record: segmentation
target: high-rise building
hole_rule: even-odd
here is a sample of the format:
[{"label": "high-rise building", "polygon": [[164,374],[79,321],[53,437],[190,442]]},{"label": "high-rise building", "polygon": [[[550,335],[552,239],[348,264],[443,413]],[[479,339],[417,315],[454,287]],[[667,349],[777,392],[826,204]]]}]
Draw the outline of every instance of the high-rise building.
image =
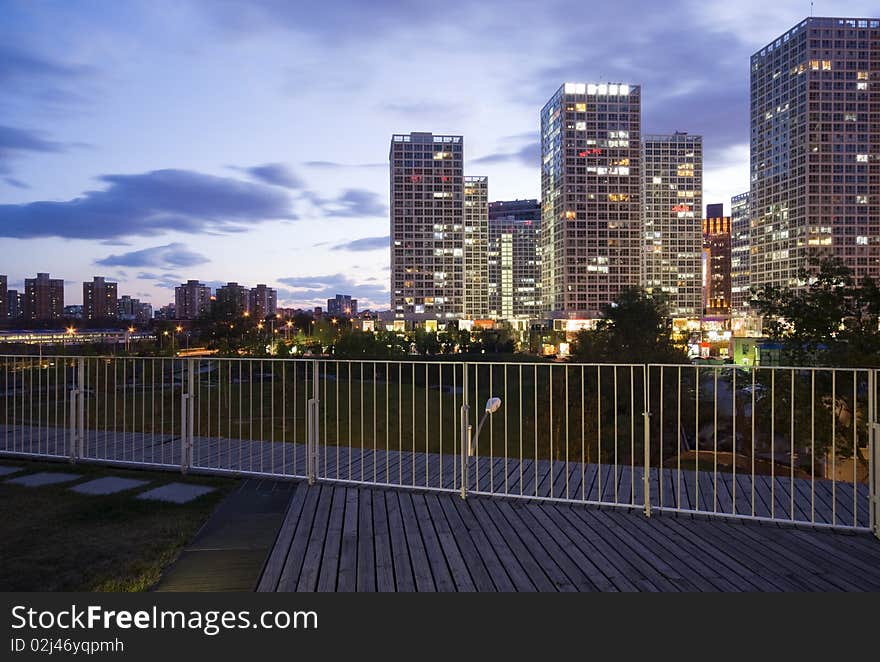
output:
[{"label": "high-rise building", "polygon": [[842,259],[858,277],[880,277],[880,81],[880,19],[808,17],[754,54],[751,59],[751,153],[750,216],[752,221],[750,275],[752,285],[802,286],[797,274],[816,256],[832,255]]},{"label": "high-rise building", "polygon": [[545,309],[554,317],[597,317],[603,306],[613,301],[622,288],[640,285],[643,245],[640,87],[626,84],[600,84],[564,83],[541,110],[542,182],[541,249],[542,271],[542,298]]},{"label": "high-rise building", "polygon": [[174,312],[176,319],[187,320],[195,319],[199,317],[208,310],[210,305],[211,291],[210,287],[202,284],[197,280],[189,280],[175,288],[175,307]]},{"label": "high-rise building", "polygon": [[17,319],[23,315],[23,295],[17,290],[11,289],[6,291],[8,304],[8,319]]},{"label": "high-rise building", "polygon": [[489,236],[488,225],[488,178],[484,176],[464,176],[464,230],[465,234],[464,245],[464,316],[474,319],[485,318],[488,314],[488,240]]},{"label": "high-rise building", "polygon": [[118,315],[121,320],[143,323],[151,321],[152,315],[152,305],[141,301],[128,295],[124,295],[120,297],[118,304]]},{"label": "high-rise building", "polygon": [[357,315],[358,309],[358,303],[357,299],[353,299],[350,295],[344,295],[336,294],[335,298],[327,299],[327,315],[340,315],[348,317],[353,317]]},{"label": "high-rise building", "polygon": [[702,204],[703,145],[701,136],[677,132],[670,135],[648,135],[643,138],[644,194],[644,270],[643,285],[648,293],[664,295],[668,304],[669,314],[674,317],[696,319],[702,312],[701,256],[703,247]]},{"label": "high-rise building", "polygon": [[749,272],[750,244],[749,236],[750,230],[749,201],[749,192],[731,197],[731,309],[734,314],[744,314],[749,310],[750,294]]},{"label": "high-rise building", "polygon": [[465,258],[463,140],[462,136],[411,133],[392,136],[389,155],[390,171],[391,309],[397,319],[414,321],[466,318],[465,293]]},{"label": "high-rise building", "polygon": [[6,320],[9,316],[9,310],[7,290],[8,288],[8,280],[6,275],[0,275],[0,320]]},{"label": "high-rise building", "polygon": [[248,288],[235,282],[229,282],[215,291],[215,302],[219,310],[229,316],[236,316],[241,315],[249,310],[249,301],[250,297]]},{"label": "high-rise building", "polygon": [[702,269],[703,311],[707,316],[725,316],[730,314],[731,300],[731,218],[723,215],[723,204],[709,204],[707,208],[706,217],[703,221],[703,265]]},{"label": "high-rise building", "polygon": [[51,320],[63,318],[64,310],[64,279],[51,279],[49,273],[38,273],[36,278],[25,279],[25,288],[23,300],[23,317],[28,320]]},{"label": "high-rise building", "polygon": [[540,246],[541,204],[536,198],[524,200],[489,202],[488,281],[488,295],[489,317],[508,320],[518,318],[535,319],[542,315]]},{"label": "high-rise building", "polygon": [[250,289],[248,300],[248,309],[251,315],[257,319],[263,319],[268,316],[276,314],[277,302],[277,293],[275,289],[267,287],[265,284],[259,284],[255,287]]},{"label": "high-rise building", "polygon": [[83,318],[89,320],[102,320],[116,318],[118,314],[117,283],[113,282],[107,282],[104,277],[94,276],[92,282],[83,282]]}]

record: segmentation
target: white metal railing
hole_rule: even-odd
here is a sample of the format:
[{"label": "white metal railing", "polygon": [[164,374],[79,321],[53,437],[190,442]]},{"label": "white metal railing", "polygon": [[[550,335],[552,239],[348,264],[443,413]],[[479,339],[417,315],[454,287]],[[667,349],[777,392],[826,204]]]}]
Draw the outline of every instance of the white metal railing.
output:
[{"label": "white metal railing", "polygon": [[0,356],[4,394],[0,432],[0,453],[194,471],[324,480],[511,497],[619,506],[651,512],[669,511],[877,531],[880,434],[878,415],[878,370],[848,369],[668,365],[355,360]]}]

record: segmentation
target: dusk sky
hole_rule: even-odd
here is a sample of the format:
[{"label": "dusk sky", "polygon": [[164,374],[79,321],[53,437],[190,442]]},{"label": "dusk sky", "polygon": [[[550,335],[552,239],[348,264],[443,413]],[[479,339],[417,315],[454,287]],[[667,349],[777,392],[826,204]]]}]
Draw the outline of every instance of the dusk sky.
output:
[{"label": "dusk sky", "polygon": [[[810,14],[809,1],[705,0],[578,2],[548,0],[465,3],[346,0],[312,2],[269,0],[28,1],[0,0],[0,269],[14,289],[39,270],[67,280],[66,303],[82,303],[81,281],[100,274],[120,282],[120,291],[161,306],[173,300],[173,286],[192,277],[215,286],[230,279],[250,286],[264,282],[279,289],[279,305],[318,306],[337,293],[355,294],[365,306],[388,308],[388,149],[391,134],[418,131],[464,135],[466,175],[488,175],[490,200],[540,197],[539,110],[563,81],[642,84],[643,133],[686,131],[704,135],[704,202],[729,204],[730,196],[748,190],[748,56]],[[876,2],[815,2],[815,16],[877,16]]]}]

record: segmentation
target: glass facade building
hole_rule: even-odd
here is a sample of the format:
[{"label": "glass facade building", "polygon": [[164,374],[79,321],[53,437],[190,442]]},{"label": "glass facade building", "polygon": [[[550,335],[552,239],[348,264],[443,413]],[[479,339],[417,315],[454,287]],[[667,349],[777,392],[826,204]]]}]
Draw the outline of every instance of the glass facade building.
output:
[{"label": "glass facade building", "polygon": [[731,308],[733,314],[745,314],[749,311],[750,291],[750,273],[749,269],[750,251],[750,238],[749,192],[731,197]]},{"label": "glass facade building", "polygon": [[489,317],[497,319],[536,319],[542,315],[541,284],[540,233],[541,203],[534,199],[499,201],[490,203],[488,211],[489,225],[488,263],[489,273],[488,295]]}]

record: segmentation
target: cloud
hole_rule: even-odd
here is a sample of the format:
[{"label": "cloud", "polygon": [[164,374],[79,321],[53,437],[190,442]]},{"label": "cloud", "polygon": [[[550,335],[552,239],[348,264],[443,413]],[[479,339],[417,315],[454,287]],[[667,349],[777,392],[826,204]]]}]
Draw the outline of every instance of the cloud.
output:
[{"label": "cloud", "polygon": [[372,191],[364,189],[345,189],[340,195],[334,198],[323,198],[312,192],[307,192],[307,197],[310,201],[319,211],[327,216],[339,218],[370,217],[377,217],[386,215],[388,210],[379,195]]},{"label": "cloud", "polygon": [[387,236],[369,237],[363,238],[340,244],[333,246],[330,250],[343,250],[360,252],[384,249],[388,249],[390,244],[390,236],[386,235]]},{"label": "cloud", "polygon": [[430,100],[420,100],[418,101],[405,101],[384,103],[379,107],[383,111],[405,115],[415,115],[419,117],[427,115],[438,115],[447,118],[451,116],[458,116],[463,113],[464,108],[458,104],[447,102],[441,102]]},{"label": "cloud", "polygon": [[0,237],[32,238],[53,236],[74,239],[111,239],[133,236],[152,236],[171,231],[195,234],[241,232],[256,223],[284,219],[295,219],[289,197],[275,187],[183,170],[167,169],[132,175],[113,174],[100,176],[99,180],[107,185],[105,189],[85,192],[80,197],[63,202],[47,201],[0,205]]},{"label": "cloud", "polygon": [[267,184],[273,185],[295,190],[304,188],[304,182],[296,174],[283,164],[279,163],[268,163],[263,165],[243,169],[253,177]]},{"label": "cloud", "polygon": [[358,299],[359,303],[359,309],[388,307],[389,291],[387,284],[381,285],[359,282],[344,274],[337,273],[321,276],[289,277],[278,279],[279,284],[286,285],[289,289],[280,288],[278,292],[279,298],[283,299],[291,305],[304,306],[326,305],[326,299],[331,298],[338,294],[348,294]]},{"label": "cloud", "polygon": [[16,188],[27,189],[32,188],[28,184],[20,180],[16,179],[12,177],[5,177],[4,180],[7,184]]},{"label": "cloud", "polygon": [[30,80],[35,77],[66,78],[76,77],[90,72],[91,68],[83,66],[67,64],[51,60],[4,44],[0,46],[0,82],[7,83],[16,79]]},{"label": "cloud", "polygon": [[389,168],[388,163],[373,163],[351,164],[342,163],[330,161],[305,161],[302,165],[312,168],[327,169],[356,168]]},{"label": "cloud", "polygon": [[96,261],[95,264],[103,266],[142,267],[171,268],[190,267],[211,261],[202,254],[189,250],[187,246],[181,243],[168,244],[110,256]]},{"label": "cloud", "polygon": [[5,174],[11,172],[10,161],[14,158],[19,157],[28,152],[48,153],[64,151],[66,145],[46,139],[39,132],[8,126],[0,125],[0,173]]},{"label": "cloud", "polygon": [[476,159],[470,160],[470,164],[492,164],[515,163],[523,165],[527,167],[537,169],[541,161],[541,146],[539,142],[534,142],[526,145],[514,152],[505,152],[488,155]]}]

